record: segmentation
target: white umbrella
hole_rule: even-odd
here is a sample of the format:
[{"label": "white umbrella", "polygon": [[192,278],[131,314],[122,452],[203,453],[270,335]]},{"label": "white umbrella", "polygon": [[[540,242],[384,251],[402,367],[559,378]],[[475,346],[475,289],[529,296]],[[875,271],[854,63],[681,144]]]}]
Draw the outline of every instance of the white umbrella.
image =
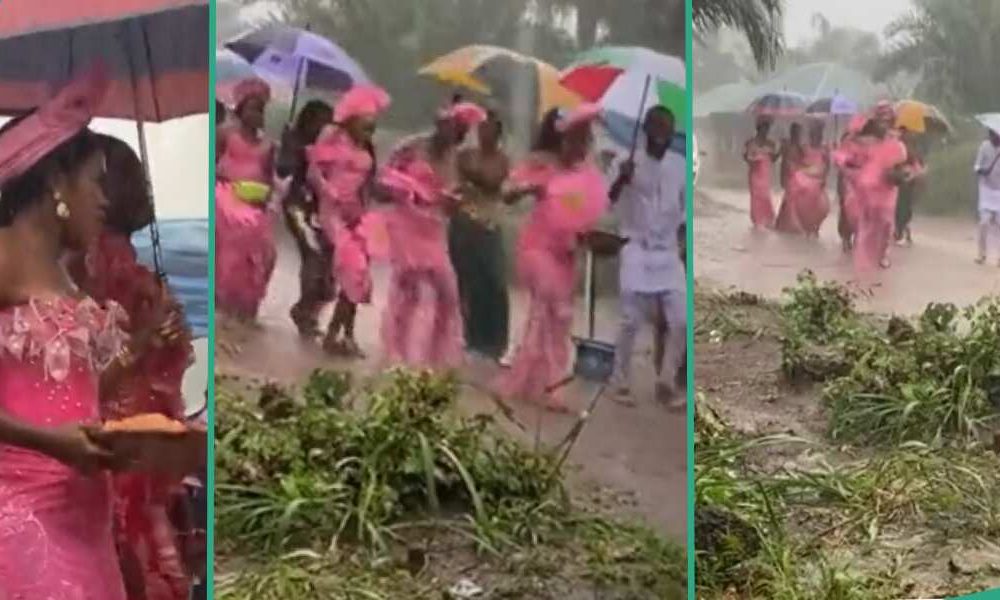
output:
[{"label": "white umbrella", "polygon": [[208,382],[209,372],[208,368],[209,358],[209,343],[207,338],[198,338],[191,343],[194,349],[194,363],[186,370],[182,383],[182,392],[185,408],[185,415],[189,418],[196,417],[205,410],[207,404]]},{"label": "white umbrella", "polygon": [[987,128],[1000,135],[1000,113],[988,113],[986,114],[981,114],[976,116],[976,119]]}]

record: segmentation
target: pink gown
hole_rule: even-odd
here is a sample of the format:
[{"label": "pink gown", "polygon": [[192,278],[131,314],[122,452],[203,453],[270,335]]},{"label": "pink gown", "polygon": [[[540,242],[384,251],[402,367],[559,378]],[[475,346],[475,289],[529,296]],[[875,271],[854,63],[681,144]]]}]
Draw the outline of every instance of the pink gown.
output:
[{"label": "pink gown", "polygon": [[[457,279],[448,252],[446,210],[446,181],[412,146],[407,145],[395,152],[381,178],[386,184],[386,175],[396,171],[413,178],[425,192],[416,189],[406,190],[406,185],[392,185],[394,205],[385,215],[385,228],[389,239],[388,257],[392,270],[388,299],[383,318],[381,333],[386,361],[414,366],[433,368],[451,368],[459,365],[463,357],[464,340]],[[413,330],[417,323],[430,324],[429,340],[416,339]],[[425,291],[431,291],[431,300],[427,298]]]},{"label": "pink gown", "polygon": [[228,131],[224,151],[218,165],[219,181],[216,185],[216,302],[220,310],[248,320],[256,318],[276,263],[276,250],[273,235],[270,210],[249,204],[236,197],[230,182],[249,181],[272,185],[270,166],[273,149],[269,142],[249,143],[239,132]]},{"label": "pink gown", "polygon": [[[111,480],[107,472],[87,477],[51,458],[20,448],[0,446],[0,571],[0,598],[52,600],[125,600],[125,591],[114,542]],[[0,409],[14,419],[39,427],[51,427],[100,423],[102,410],[98,396],[98,374],[111,362],[127,338],[120,326],[126,321],[123,309],[112,303],[106,311],[92,301],[65,298],[0,309]]]},{"label": "pink gown", "polygon": [[752,139],[747,145],[747,152],[750,159],[749,166],[750,216],[752,223],[755,227],[764,227],[769,228],[774,225],[775,217],[772,194],[772,179],[773,161],[767,151],[758,148]]},{"label": "pink gown", "polygon": [[[142,583],[148,600],[188,600],[190,581],[182,564],[176,531],[168,516],[171,503],[182,490],[180,480],[141,473],[124,473],[113,476],[118,544],[128,548],[142,565]],[[125,309],[134,328],[150,322],[152,311],[160,299],[161,289],[157,276],[138,262],[136,253],[129,239],[123,235],[105,232],[94,249],[87,256],[87,273],[92,292],[99,301],[113,300]],[[137,359],[137,375],[125,382],[104,412],[105,419],[118,419],[145,413],[158,413],[182,421],[184,414],[181,386],[184,374],[192,359],[192,349],[188,340],[184,338],[148,351]]]},{"label": "pink gown", "polygon": [[805,146],[803,150],[801,161],[790,168],[787,177],[785,195],[776,222],[776,228],[780,231],[788,233],[801,233],[818,235],[820,228],[830,209],[825,177],[819,177],[818,173],[825,170],[828,153],[826,147]]},{"label": "pink gown", "polygon": [[558,213],[550,209],[550,204],[558,201],[555,192],[562,175],[599,176],[597,168],[589,163],[570,171],[525,164],[515,169],[511,177],[515,183],[542,184],[545,189],[523,227],[515,249],[518,278],[530,296],[529,310],[520,343],[513,357],[510,370],[501,377],[497,384],[497,391],[503,396],[549,404],[554,407],[562,407],[547,391],[562,378],[568,373],[576,278],[575,254],[578,246],[578,236],[593,227],[606,209],[608,201],[606,193],[600,193],[597,205],[589,207],[587,219],[575,220],[570,226],[551,217]]},{"label": "pink gown", "polygon": [[890,170],[906,161],[907,153],[904,143],[889,135],[885,139],[853,145],[849,161],[860,166],[852,179],[856,202],[857,223],[854,253],[855,267],[861,274],[875,272],[886,257],[894,234],[898,186],[888,180],[887,175]]},{"label": "pink gown", "polygon": [[315,190],[319,191],[319,219],[324,233],[334,252],[332,267],[334,279],[345,297],[354,304],[370,303],[373,285],[370,270],[370,257],[363,228],[359,227],[367,215],[364,197],[364,187],[371,175],[373,160],[370,154],[364,149],[357,147],[341,129],[331,133],[325,132],[308,151],[310,164],[309,180]]}]

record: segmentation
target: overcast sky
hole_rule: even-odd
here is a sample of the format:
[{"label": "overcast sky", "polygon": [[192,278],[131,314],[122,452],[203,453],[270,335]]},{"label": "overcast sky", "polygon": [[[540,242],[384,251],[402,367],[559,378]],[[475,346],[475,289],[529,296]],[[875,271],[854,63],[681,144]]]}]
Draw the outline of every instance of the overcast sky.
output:
[{"label": "overcast sky", "polygon": [[812,17],[817,13],[823,14],[834,26],[845,26],[882,34],[886,26],[897,17],[907,12],[913,6],[910,0],[785,0],[785,32],[787,40],[793,46],[809,40],[815,35],[811,22]]}]

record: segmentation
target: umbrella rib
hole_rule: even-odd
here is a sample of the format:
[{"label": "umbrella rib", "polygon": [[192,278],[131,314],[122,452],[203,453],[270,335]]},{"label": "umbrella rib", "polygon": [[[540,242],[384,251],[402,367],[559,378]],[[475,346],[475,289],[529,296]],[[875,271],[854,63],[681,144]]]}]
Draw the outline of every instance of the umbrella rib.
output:
[{"label": "umbrella rib", "polygon": [[156,87],[156,80],[151,47],[148,34],[145,23],[143,19],[139,19],[139,27],[141,34],[147,62],[148,75],[150,83],[150,89],[156,121],[160,122],[162,118]]}]

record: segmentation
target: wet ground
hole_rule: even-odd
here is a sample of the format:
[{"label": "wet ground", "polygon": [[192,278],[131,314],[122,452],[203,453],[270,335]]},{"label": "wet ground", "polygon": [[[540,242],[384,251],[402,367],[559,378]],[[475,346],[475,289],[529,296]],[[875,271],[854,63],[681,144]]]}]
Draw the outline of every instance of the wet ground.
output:
[{"label": "wet ground", "polygon": [[[778,298],[783,288],[793,285],[797,274],[806,269],[813,270],[821,280],[856,281],[856,276],[849,257],[842,252],[836,229],[836,208],[824,224],[818,241],[766,232],[754,232],[749,225],[749,194],[744,190],[701,188],[695,199],[694,231],[695,273],[699,282],[722,287],[732,287],[769,298]],[[930,302],[951,302],[960,305],[972,304],[984,296],[1000,293],[1000,239],[992,251],[988,265],[976,265],[976,226],[973,220],[926,217],[918,215],[912,225],[914,245],[910,247],[893,247],[891,253],[892,267],[880,273],[874,286],[864,285],[873,293],[859,303],[859,309],[876,312],[912,314],[920,311]]]},{"label": "wet ground", "polygon": [[[573,478],[579,485],[611,488],[620,497],[622,510],[639,518],[683,545],[686,539],[686,436],[685,413],[668,410],[654,401],[651,346],[647,338],[634,358],[634,391],[637,407],[625,407],[604,395],[568,458],[576,470]],[[218,374],[267,379],[291,385],[301,381],[315,368],[350,369],[362,375],[375,375],[382,367],[378,358],[378,327],[388,273],[384,267],[376,268],[374,305],[361,308],[357,325],[359,345],[370,354],[366,360],[348,362],[325,355],[316,345],[301,341],[287,313],[298,297],[298,257],[290,238],[279,228],[279,262],[265,301],[257,328],[249,328],[218,317],[216,367]],[[459,376],[467,384],[461,402],[464,411],[495,412],[495,403],[477,388],[485,385],[499,373],[499,367],[471,357]],[[576,417],[547,413],[540,416],[540,436],[543,444],[559,443],[576,421]],[[595,337],[609,342],[615,338],[618,316],[614,297],[598,300]],[[509,429],[533,444],[540,415],[532,406],[514,405],[515,418],[528,430],[523,432],[511,424]],[[597,388],[583,382],[570,384],[565,395],[575,410],[584,410]],[[526,298],[516,291],[512,297],[512,331],[516,341],[525,312]],[[574,332],[581,336],[587,331],[583,303],[581,298]]]}]

